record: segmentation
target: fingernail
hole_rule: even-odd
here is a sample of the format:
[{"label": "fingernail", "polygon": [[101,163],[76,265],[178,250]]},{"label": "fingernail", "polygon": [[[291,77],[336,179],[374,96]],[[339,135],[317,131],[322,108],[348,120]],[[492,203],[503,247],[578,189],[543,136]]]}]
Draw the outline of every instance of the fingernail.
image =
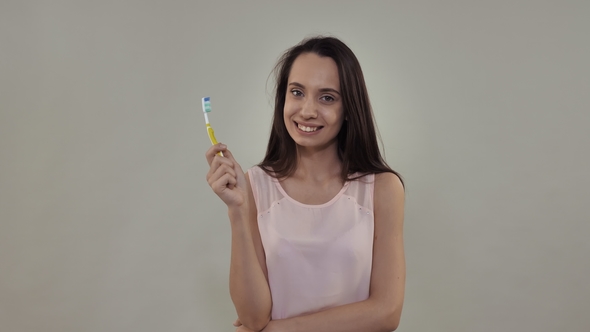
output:
[{"label": "fingernail", "polygon": [[221,142],[219,146],[224,149],[228,147],[224,144],[222,143]]}]

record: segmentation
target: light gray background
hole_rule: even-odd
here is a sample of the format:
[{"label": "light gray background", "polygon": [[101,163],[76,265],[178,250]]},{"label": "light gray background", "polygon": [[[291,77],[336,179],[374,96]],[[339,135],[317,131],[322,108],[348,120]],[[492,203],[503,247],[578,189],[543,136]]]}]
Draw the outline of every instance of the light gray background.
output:
[{"label": "light gray background", "polygon": [[590,248],[589,177],[590,71],[590,1],[582,1],[150,1],[0,1],[0,331],[231,331],[235,314],[228,292],[230,233],[225,207],[206,185],[204,151],[209,147],[199,98],[211,95],[213,112],[210,118],[220,141],[227,143],[245,170],[261,160],[266,147],[271,114],[272,81],[267,78],[280,53],[306,36],[320,33],[338,36],[354,50],[363,66],[388,162],[403,175],[407,184],[406,244],[407,256],[407,291],[400,331],[590,331]]}]

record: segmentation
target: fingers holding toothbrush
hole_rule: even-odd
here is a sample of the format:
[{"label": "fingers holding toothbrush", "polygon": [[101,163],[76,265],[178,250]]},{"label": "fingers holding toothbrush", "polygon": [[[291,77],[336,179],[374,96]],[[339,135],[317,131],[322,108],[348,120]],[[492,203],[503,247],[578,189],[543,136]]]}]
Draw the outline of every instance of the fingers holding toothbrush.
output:
[{"label": "fingers holding toothbrush", "polygon": [[[224,144],[219,143],[212,146],[207,150],[206,155],[210,168],[207,174],[207,181],[212,189],[222,200],[229,207],[238,207],[243,205],[246,201],[248,196],[247,187],[247,183],[242,168],[236,161],[231,153]],[[223,156],[218,155],[219,152],[223,152]]]}]

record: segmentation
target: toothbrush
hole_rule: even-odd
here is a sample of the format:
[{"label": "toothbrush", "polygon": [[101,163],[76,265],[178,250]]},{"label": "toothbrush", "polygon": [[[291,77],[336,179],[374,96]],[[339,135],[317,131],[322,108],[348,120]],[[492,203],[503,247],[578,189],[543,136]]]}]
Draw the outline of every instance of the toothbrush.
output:
[{"label": "toothbrush", "polygon": [[[204,116],[205,118],[208,135],[213,146],[214,145],[218,143],[218,142],[215,137],[213,128],[211,127],[207,114],[211,112],[211,106],[210,97],[205,97],[203,98],[202,99],[202,105]],[[223,153],[221,151],[217,154],[223,157]]]}]

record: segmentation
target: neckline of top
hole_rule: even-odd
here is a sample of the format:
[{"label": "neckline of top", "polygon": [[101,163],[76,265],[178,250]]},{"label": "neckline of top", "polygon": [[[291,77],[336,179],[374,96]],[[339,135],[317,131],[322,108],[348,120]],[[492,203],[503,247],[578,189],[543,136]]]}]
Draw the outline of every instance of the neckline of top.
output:
[{"label": "neckline of top", "polygon": [[326,207],[331,205],[339,199],[344,193],[348,187],[351,181],[346,181],[338,193],[331,199],[328,202],[320,204],[306,204],[298,201],[290,196],[284,189],[280,183],[277,178],[272,178],[273,181],[278,189],[285,198],[295,204],[307,208],[319,208]]}]

